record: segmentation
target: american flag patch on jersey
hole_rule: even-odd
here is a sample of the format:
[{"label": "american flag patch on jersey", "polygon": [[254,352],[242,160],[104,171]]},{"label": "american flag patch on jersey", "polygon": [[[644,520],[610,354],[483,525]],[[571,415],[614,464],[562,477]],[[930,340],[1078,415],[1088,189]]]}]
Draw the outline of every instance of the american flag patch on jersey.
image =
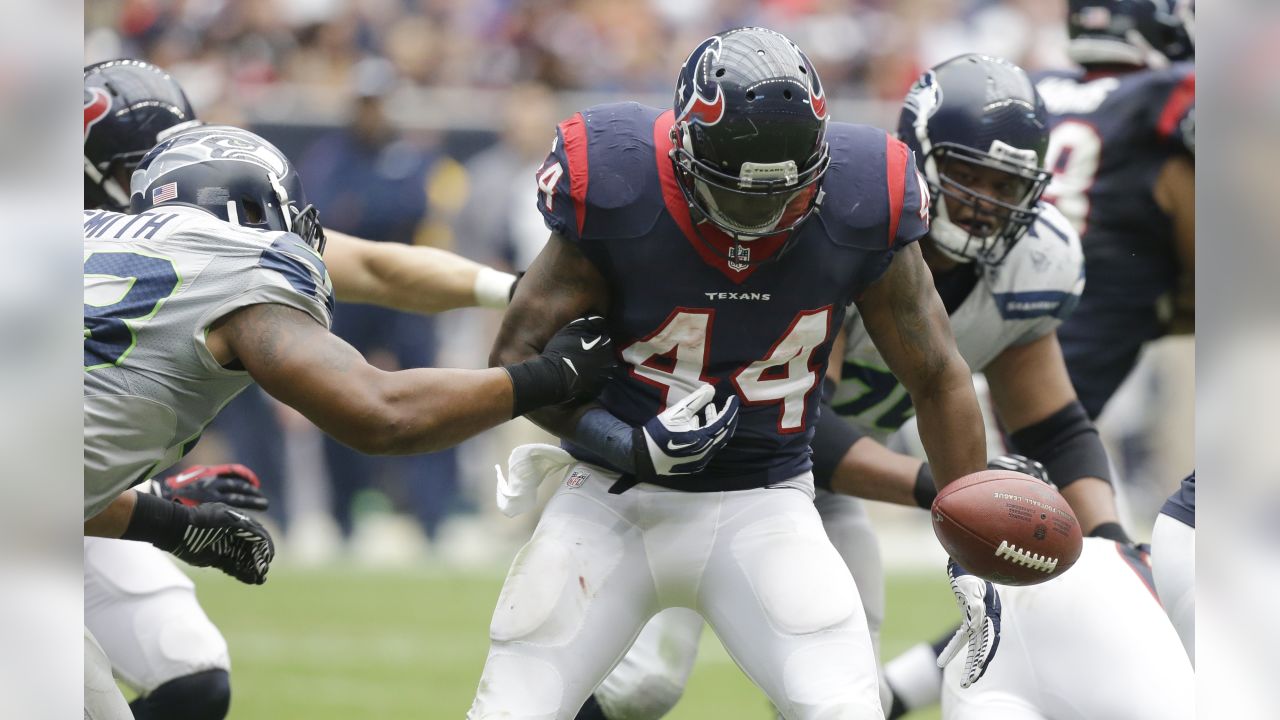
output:
[{"label": "american flag patch on jersey", "polygon": [[176,182],[171,182],[153,189],[152,204],[157,204],[177,198]]}]

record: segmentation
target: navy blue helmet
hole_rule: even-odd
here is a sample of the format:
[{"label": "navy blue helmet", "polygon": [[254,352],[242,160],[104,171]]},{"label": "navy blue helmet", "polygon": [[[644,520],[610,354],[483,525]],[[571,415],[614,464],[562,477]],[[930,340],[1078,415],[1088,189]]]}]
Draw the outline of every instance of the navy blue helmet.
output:
[{"label": "navy blue helmet", "polygon": [[1000,263],[1038,216],[1037,204],[1052,175],[1042,167],[1048,144],[1048,116],[1042,99],[1024,70],[1008,61],[970,53],[947,61],[927,70],[910,89],[899,118],[898,137],[911,147],[933,197],[930,237],[936,247],[954,261]]},{"label": "navy blue helmet", "polygon": [[261,230],[287,231],[297,234],[318,253],[323,253],[325,240],[315,207],[307,203],[300,178],[284,154],[264,139],[248,131],[228,126],[205,125],[182,131],[160,142],[143,157],[132,177],[131,212],[139,213],[158,206],[177,205],[199,208],[235,225]]},{"label": "navy blue helmet", "polygon": [[85,207],[123,210],[129,206],[128,178],[142,157],[167,135],[197,123],[194,112],[182,89],[170,75],[154,65],[139,60],[119,59],[92,64],[84,68],[84,137]]},{"label": "navy blue helmet", "polygon": [[804,53],[784,35],[762,28],[736,28],[707,38],[688,56],[680,72],[675,93],[672,158],[679,183],[695,222],[707,221],[741,242],[794,231],[819,206],[820,184],[830,161],[824,134],[828,117],[823,89],[814,67]]},{"label": "navy blue helmet", "polygon": [[1113,64],[1164,67],[1169,63],[1194,58],[1194,48],[1191,27],[1194,14],[1194,0],[1070,0],[1068,4],[1068,55],[1076,62],[1084,66]]}]

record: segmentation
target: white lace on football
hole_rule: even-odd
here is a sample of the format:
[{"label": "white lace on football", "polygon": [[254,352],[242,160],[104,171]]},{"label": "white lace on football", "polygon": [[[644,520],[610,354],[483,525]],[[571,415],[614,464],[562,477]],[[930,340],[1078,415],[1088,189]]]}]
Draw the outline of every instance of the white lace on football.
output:
[{"label": "white lace on football", "polygon": [[1004,559],[1014,563],[1050,574],[1054,572],[1058,563],[1058,559],[1030,552],[1002,540],[1000,546],[995,552],[996,557]]}]

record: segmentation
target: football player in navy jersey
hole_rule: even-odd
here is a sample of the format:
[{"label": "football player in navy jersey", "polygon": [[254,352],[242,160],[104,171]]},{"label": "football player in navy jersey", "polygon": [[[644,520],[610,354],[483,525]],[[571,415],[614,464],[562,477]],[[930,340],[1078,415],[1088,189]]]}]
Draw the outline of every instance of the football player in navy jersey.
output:
[{"label": "football player in navy jersey", "polygon": [[[870,336],[912,396],[939,486],[986,466],[982,422],[971,381],[916,241],[928,231],[928,192],[907,146],[879,129],[829,121],[821,83],[807,57],[785,37],[764,28],[740,28],[705,39],[686,60],[677,82],[674,111],[627,103],[592,107],[561,123],[538,179],[538,203],[553,233],[514,296],[490,359],[499,364],[537,352],[562,317],[590,310],[605,315],[624,364],[595,404],[540,413],[536,420],[563,438],[571,459],[535,533],[514,561],[491,624],[491,648],[469,718],[571,718],[654,613],[671,606],[693,609],[710,623],[737,662],[786,718],[882,718],[874,653],[855,583],[824,532],[816,509],[809,451],[827,358],[849,304],[856,304]],[[977,582],[970,646],[993,650],[999,621],[984,604],[984,583]],[[694,422],[678,433],[642,422],[664,406]],[[736,409],[736,434],[714,450]]]},{"label": "football player in navy jersey", "polygon": [[[904,101],[897,135],[912,149],[934,199],[930,229],[919,244],[950,319],[960,353],[970,367],[985,372],[997,410],[1015,449],[1033,457],[1002,456],[991,465],[1037,475],[1041,460],[1074,508],[1086,534],[1130,545],[1116,513],[1105,448],[1074,394],[1054,332],[1075,305],[1084,286],[1082,253],[1078,236],[1058,210],[1039,199],[1049,177],[1042,164],[1048,140],[1048,121],[1042,101],[1024,70],[1004,60],[970,53],[945,61],[923,74]],[[819,423],[812,443],[817,506],[828,535],[853,573],[875,641],[886,609],[877,539],[861,502],[848,495],[929,508],[937,492],[927,462],[889,450],[885,445],[913,414],[912,401],[870,339],[858,313],[852,310],[831,364]],[[613,673],[603,682],[579,720],[655,720],[676,704],[692,667],[703,622],[695,615],[676,608],[655,617]],[[932,650],[927,645],[913,655],[894,687],[912,695],[908,700],[896,694],[888,701],[891,718],[908,701],[918,706],[939,701],[943,678],[936,661],[952,635]],[[1123,556],[1102,554],[1098,562],[1107,572],[1129,571]],[[1141,604],[1144,585],[1131,583],[1127,588]]]},{"label": "football player in navy jersey", "polygon": [[1053,119],[1048,164],[1055,177],[1045,193],[1082,234],[1088,284],[1078,308],[1059,333],[1071,378],[1088,413],[1095,418],[1134,366],[1143,344],[1171,332],[1194,332],[1194,206],[1195,92],[1194,47],[1187,27],[1186,0],[1071,0],[1068,4],[1068,55],[1081,66],[1079,70],[1043,73],[1036,82]]}]

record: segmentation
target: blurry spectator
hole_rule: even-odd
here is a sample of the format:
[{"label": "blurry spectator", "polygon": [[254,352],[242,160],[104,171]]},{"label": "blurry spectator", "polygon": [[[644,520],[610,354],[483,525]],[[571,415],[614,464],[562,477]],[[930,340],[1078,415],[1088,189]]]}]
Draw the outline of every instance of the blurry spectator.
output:
[{"label": "blurry spectator", "polygon": [[[325,226],[376,241],[412,243],[428,214],[427,188],[438,159],[434,151],[406,139],[390,124],[384,110],[384,98],[396,88],[400,79],[390,62],[379,57],[361,60],[353,70],[355,96],[353,116],[349,125],[321,137],[301,156],[298,166],[310,199],[320,208]],[[334,514],[345,535],[352,530],[352,501],[360,490],[380,484],[395,500],[407,501],[430,538],[455,497],[457,481],[456,456],[453,451],[403,458],[377,458],[364,456],[326,437],[325,452],[331,481]],[[358,349],[375,364],[391,369],[434,365],[437,352],[434,319],[368,306],[340,303],[334,314],[333,331]]]},{"label": "blurry spectator", "polygon": [[478,260],[516,270],[524,270],[541,249],[547,238],[548,232],[535,205],[534,176],[549,151],[559,117],[554,97],[544,86],[531,84],[514,87],[507,95],[502,132],[494,146],[476,155],[466,165],[469,190],[468,198],[457,220],[457,251]]}]

